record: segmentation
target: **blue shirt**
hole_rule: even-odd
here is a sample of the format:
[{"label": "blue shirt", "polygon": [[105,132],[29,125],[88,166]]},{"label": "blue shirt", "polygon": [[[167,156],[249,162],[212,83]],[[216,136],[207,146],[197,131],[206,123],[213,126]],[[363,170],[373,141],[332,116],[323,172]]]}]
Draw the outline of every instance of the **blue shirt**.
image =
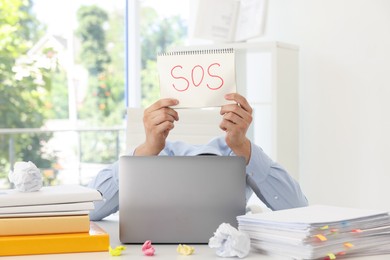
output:
[{"label": "blue shirt", "polygon": [[[259,146],[251,143],[251,156],[249,162],[246,167],[246,200],[252,195],[253,191],[263,203],[273,210],[278,210],[298,207],[307,206],[308,202],[299,185],[278,163],[272,161],[263,151]],[[94,179],[89,183],[89,187],[99,190],[103,197],[102,201],[95,202],[95,209],[90,212],[90,220],[99,220],[119,210],[118,181],[118,162],[115,163],[100,171]],[[193,145],[182,142],[173,142],[167,141],[165,147],[159,155],[176,156],[174,155],[191,156],[207,153],[225,156],[235,156],[234,153],[227,145],[223,136],[212,139],[207,145]],[[133,150],[130,154],[134,154]]]}]

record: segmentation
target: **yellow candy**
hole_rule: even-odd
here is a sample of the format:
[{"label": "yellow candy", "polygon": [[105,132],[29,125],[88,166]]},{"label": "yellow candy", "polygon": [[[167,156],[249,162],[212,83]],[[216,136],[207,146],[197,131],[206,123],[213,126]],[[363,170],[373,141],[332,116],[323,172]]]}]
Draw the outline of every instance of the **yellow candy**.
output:
[{"label": "yellow candy", "polygon": [[127,249],[126,248],[125,246],[118,246],[113,249],[112,250],[111,246],[109,246],[109,252],[111,256],[120,256],[123,250]]},{"label": "yellow candy", "polygon": [[179,244],[177,248],[177,252],[182,255],[189,255],[193,254],[195,249],[193,249],[195,248],[184,244]]}]

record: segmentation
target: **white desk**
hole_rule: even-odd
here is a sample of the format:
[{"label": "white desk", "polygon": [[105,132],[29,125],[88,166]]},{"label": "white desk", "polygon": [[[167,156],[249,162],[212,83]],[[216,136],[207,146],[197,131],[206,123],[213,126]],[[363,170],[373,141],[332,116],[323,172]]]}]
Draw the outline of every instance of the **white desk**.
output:
[{"label": "white desk", "polygon": [[[65,254],[55,254],[23,256],[0,257],[0,260],[18,260],[22,259],[33,260],[70,260],[76,260],[80,259],[85,260],[115,260],[138,259],[146,259],[151,260],[155,259],[164,260],[170,260],[174,259],[179,260],[187,260],[200,259],[204,260],[215,259],[240,259],[238,258],[222,258],[217,256],[214,249],[209,248],[208,245],[192,245],[195,249],[194,255],[186,256],[179,255],[176,251],[177,245],[153,245],[156,250],[153,257],[144,256],[141,249],[142,245],[126,245],[126,250],[122,251],[122,256],[112,257],[108,252],[85,253]],[[104,221],[95,222],[110,234],[110,246],[115,247],[121,244],[119,240],[119,233],[118,220],[117,216],[111,216],[103,220]],[[258,253],[252,250],[249,255],[245,259],[267,260],[274,259],[286,260],[286,258],[282,258],[272,257]],[[390,255],[380,255],[376,256],[353,258],[360,260],[386,260],[390,259]]]}]

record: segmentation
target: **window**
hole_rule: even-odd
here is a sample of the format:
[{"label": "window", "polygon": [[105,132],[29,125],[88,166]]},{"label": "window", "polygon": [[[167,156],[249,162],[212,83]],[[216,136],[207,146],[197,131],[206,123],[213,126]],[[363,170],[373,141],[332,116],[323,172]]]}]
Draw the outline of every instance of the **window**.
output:
[{"label": "window", "polygon": [[124,150],[124,132],[123,123],[125,111],[124,93],[125,89],[125,0],[105,1],[101,0],[59,1],[44,0],[14,1],[0,0],[0,54],[2,61],[0,68],[0,115],[2,119],[0,125],[0,187],[8,187],[7,172],[12,168],[15,161],[33,161],[42,171],[47,185],[59,183],[78,183],[85,184],[94,173],[104,164],[110,163],[117,159],[119,153]]},{"label": "window", "polygon": [[122,0],[107,1],[103,0],[58,1],[46,0],[0,0],[0,54],[2,61],[0,68],[0,134],[0,188],[11,187],[6,175],[16,161],[32,161],[43,173],[46,185],[65,183],[73,183],[86,184],[104,165],[114,162],[125,149],[125,105],[147,107],[159,97],[156,64],[156,55],[175,45],[184,44],[187,40],[189,13],[189,0],[142,0],[138,1]]}]

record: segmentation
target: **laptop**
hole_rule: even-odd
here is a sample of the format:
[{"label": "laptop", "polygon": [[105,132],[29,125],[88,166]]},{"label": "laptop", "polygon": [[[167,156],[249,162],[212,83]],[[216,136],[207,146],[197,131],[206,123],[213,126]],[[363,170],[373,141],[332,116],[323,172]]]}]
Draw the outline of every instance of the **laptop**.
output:
[{"label": "laptop", "polygon": [[119,160],[119,210],[120,242],[125,243],[144,243],[147,239],[155,243],[207,243],[221,223],[228,223],[235,227],[239,226],[236,216],[245,214],[246,201],[245,196],[246,179],[245,172],[245,158],[236,156],[121,156]]}]

